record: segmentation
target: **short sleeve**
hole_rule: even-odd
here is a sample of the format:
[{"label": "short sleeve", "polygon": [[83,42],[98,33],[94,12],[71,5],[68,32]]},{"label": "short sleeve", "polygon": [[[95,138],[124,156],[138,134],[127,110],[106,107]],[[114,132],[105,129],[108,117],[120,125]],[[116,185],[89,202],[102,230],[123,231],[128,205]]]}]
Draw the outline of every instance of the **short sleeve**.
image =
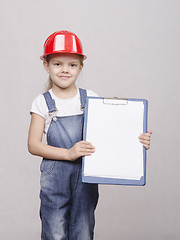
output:
[{"label": "short sleeve", "polygon": [[47,118],[46,117],[48,114],[48,109],[46,103],[46,102],[43,95],[41,94],[37,96],[32,103],[31,109],[30,113],[35,113],[43,117],[43,118]]},{"label": "short sleeve", "polygon": [[94,92],[91,90],[87,90],[87,96],[90,97],[98,97],[98,95]]}]

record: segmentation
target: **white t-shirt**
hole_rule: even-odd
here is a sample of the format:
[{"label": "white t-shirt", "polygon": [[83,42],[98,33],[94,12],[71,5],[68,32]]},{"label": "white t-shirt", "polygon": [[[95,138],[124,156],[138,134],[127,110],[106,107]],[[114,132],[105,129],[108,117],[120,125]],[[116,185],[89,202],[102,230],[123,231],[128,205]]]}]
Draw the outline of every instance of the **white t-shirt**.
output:
[{"label": "white t-shirt", "polygon": [[[60,117],[65,116],[78,115],[83,113],[81,109],[80,97],[79,88],[77,89],[77,94],[72,98],[62,99],[55,96],[51,88],[49,91],[52,97],[55,101],[56,109],[57,107],[57,112],[53,114]],[[53,115],[49,115],[49,111],[44,97],[43,94],[39,94],[34,100],[31,107],[31,113],[35,113],[45,118],[45,126],[44,131],[45,135],[46,135]],[[93,96],[97,97],[98,95],[92,91],[91,90],[87,90],[87,96]]]}]

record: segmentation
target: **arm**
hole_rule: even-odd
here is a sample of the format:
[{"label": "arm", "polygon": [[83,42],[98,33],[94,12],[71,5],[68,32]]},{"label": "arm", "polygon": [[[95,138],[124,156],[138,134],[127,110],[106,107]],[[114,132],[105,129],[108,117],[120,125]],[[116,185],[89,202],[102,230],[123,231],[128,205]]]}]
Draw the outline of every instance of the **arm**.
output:
[{"label": "arm", "polygon": [[147,130],[147,133],[144,133],[140,134],[139,139],[140,141],[147,150],[150,148],[150,140],[152,132],[151,130]]},{"label": "arm", "polygon": [[94,151],[94,147],[90,143],[85,141],[81,141],[77,143],[70,149],[59,148],[55,147],[42,143],[42,139],[45,121],[45,119],[39,115],[34,113],[32,113],[28,139],[28,149],[31,154],[39,156],[50,159],[59,160],[66,160],[73,161],[82,156],[87,156],[91,155]]}]

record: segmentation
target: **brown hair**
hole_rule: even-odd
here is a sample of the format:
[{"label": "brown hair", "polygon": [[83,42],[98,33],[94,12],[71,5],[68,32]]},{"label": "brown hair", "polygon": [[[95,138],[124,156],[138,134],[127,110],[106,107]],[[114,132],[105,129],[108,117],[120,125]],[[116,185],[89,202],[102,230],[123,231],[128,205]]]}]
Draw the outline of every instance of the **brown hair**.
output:
[{"label": "brown hair", "polygon": [[[52,87],[53,85],[52,81],[50,77],[51,76],[49,76],[46,88],[45,87],[45,92],[49,91]],[[79,57],[80,65],[83,66],[83,56],[79,55],[78,54]],[[50,58],[50,55],[47,55],[44,61],[45,61],[49,62]]]}]

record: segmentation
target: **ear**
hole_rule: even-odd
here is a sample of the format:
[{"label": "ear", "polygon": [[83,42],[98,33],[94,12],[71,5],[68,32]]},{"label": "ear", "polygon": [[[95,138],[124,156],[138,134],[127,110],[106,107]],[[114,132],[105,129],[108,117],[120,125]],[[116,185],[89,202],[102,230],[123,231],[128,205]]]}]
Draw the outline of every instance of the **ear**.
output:
[{"label": "ear", "polygon": [[80,73],[84,65],[83,62],[80,66],[80,69],[79,73]]},{"label": "ear", "polygon": [[44,59],[43,63],[45,70],[46,68],[47,73],[49,73],[49,63],[45,60]]}]

